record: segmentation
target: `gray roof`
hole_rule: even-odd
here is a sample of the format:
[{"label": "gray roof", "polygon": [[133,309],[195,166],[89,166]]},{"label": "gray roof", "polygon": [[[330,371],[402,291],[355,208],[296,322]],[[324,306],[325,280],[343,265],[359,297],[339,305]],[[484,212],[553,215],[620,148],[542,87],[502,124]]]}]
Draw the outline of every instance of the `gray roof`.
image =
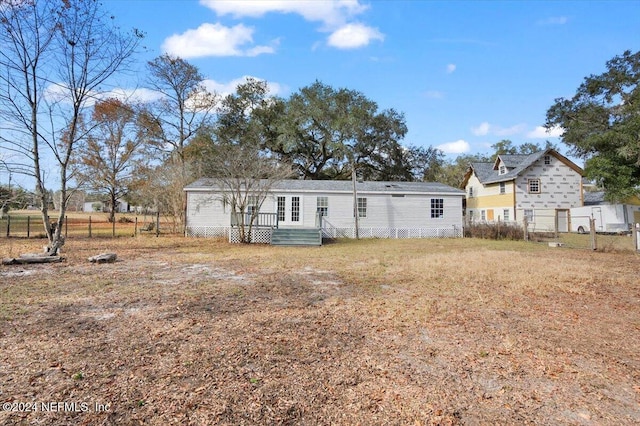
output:
[{"label": "gray roof", "polygon": [[[373,181],[366,181],[362,182],[357,182],[357,191],[375,193],[375,192],[398,193],[432,193],[445,194],[464,195],[464,191],[441,183],[431,182],[395,182]],[[299,180],[291,179],[277,182],[272,186],[272,190],[279,191],[326,192],[353,192],[353,186],[352,181],[348,180]],[[202,178],[185,187],[185,191],[214,189],[218,187],[216,179],[208,178]]]},{"label": "gray roof", "polygon": [[482,184],[488,184],[509,181],[514,179],[543,156],[552,153],[565,159],[552,149],[547,149],[532,154],[524,155],[499,155],[498,157],[505,165],[509,170],[506,174],[499,175],[499,171],[494,169],[494,165],[498,163],[498,158],[495,162],[489,163],[470,163],[477,177]]},{"label": "gray roof", "polygon": [[529,155],[507,154],[502,154],[497,157],[500,158],[507,168],[514,168],[519,166],[526,160]]},{"label": "gray roof", "polygon": [[603,191],[596,191],[592,192],[588,191],[585,191],[583,195],[584,196],[584,200],[583,201],[585,206],[590,205],[599,205],[604,203],[605,201],[605,192]]}]

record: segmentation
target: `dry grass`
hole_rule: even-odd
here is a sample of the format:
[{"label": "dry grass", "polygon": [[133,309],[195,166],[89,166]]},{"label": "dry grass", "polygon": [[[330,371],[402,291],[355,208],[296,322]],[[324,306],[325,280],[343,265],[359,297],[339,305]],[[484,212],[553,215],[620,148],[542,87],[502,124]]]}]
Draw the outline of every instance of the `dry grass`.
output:
[{"label": "dry grass", "polygon": [[[65,264],[0,268],[0,401],[5,402],[87,402],[88,412],[0,413],[0,422],[7,424],[428,424],[634,424],[640,422],[640,263],[631,252],[598,253],[582,250],[556,249],[519,242],[475,240],[384,240],[344,241],[317,248],[291,248],[231,245],[214,240],[146,237],[68,241]],[[39,250],[34,241],[0,239],[0,256]],[[99,266],[85,262],[87,256],[114,250],[122,261]],[[108,410],[98,413],[94,404],[108,404]]]},{"label": "dry grass", "polygon": [[[99,212],[68,212],[62,234],[70,238],[105,237],[132,237],[142,228],[151,222],[156,223],[156,218],[155,214],[139,215],[132,213],[117,213],[115,226],[109,222],[109,213]],[[40,211],[26,210],[18,210],[9,212],[10,220],[9,235],[14,238],[46,238]],[[175,233],[176,227],[168,217],[160,216],[160,232],[164,234]],[[8,220],[6,216],[0,219],[0,237],[6,237]],[[57,220],[56,212],[52,211],[51,222]]]}]

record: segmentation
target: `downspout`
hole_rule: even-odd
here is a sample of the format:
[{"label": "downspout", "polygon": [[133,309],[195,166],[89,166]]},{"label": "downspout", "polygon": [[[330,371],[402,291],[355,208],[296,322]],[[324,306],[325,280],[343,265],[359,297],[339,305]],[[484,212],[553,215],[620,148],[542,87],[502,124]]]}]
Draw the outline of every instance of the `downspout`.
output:
[{"label": "downspout", "polygon": [[355,228],[355,238],[359,240],[359,215],[357,199],[357,184],[356,186],[357,181],[355,168],[355,164],[352,163],[352,173],[353,195],[354,210]]}]

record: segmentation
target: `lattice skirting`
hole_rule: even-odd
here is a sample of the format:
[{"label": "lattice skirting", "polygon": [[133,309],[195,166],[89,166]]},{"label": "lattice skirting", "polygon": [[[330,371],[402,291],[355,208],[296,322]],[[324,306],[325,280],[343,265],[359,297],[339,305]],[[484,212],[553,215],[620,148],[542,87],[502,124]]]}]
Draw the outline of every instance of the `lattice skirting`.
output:
[{"label": "lattice skirting", "polygon": [[203,237],[208,238],[219,237],[223,237],[228,238],[229,232],[229,227],[211,226],[188,226],[186,229],[186,236],[195,237]]},{"label": "lattice skirting", "polygon": [[[359,234],[360,238],[390,238],[394,239],[417,238],[459,238],[463,236],[462,228],[453,227],[445,228],[368,228],[364,227],[359,229]],[[332,228],[323,228],[323,238],[355,238],[355,228]]]},{"label": "lattice skirting", "polygon": [[[463,235],[462,228],[453,227],[443,228],[369,228],[365,227],[359,229],[359,234],[360,238],[390,238],[394,239],[417,238],[461,238]],[[204,226],[193,226],[186,229],[186,236],[195,237],[224,237],[229,239],[229,242],[236,243],[240,242],[239,230],[237,228]],[[353,227],[345,228],[340,228],[332,227],[323,229],[323,238],[355,238],[355,231]],[[252,232],[251,242],[255,243],[270,244],[272,230],[269,228],[254,228]]]},{"label": "lattice skirting", "polygon": [[[270,244],[271,242],[272,228],[254,228],[251,232],[251,242],[261,244]],[[240,243],[240,233],[238,228],[231,228],[229,235],[229,242],[234,243]]]}]

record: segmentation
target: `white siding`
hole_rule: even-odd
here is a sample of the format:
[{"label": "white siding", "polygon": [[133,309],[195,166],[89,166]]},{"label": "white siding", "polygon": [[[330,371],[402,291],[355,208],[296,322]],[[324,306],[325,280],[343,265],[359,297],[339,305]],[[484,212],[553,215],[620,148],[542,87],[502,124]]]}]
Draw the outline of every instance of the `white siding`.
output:
[{"label": "white siding", "polygon": [[[581,175],[553,156],[551,156],[551,164],[544,165],[544,157],[541,158],[516,179],[516,212],[518,220],[522,220],[525,209],[534,209],[534,222],[529,227],[540,231],[555,230],[555,221],[556,209],[568,209],[581,206],[582,201],[581,194]],[[540,179],[540,194],[529,193],[528,188],[529,179]]]},{"label": "white siding", "polygon": [[[436,229],[462,229],[462,204],[463,194],[458,195],[400,194],[405,196],[393,196],[388,193],[374,193],[358,192],[358,198],[367,198],[367,216],[359,218],[360,229]],[[326,228],[345,230],[353,230],[355,223],[353,212],[353,193],[335,192],[330,193],[312,192],[279,191],[269,195],[260,209],[260,213],[277,213],[277,196],[287,197],[287,220],[279,225],[283,227],[304,227],[309,228],[316,227],[317,196],[328,197],[328,215],[322,219]],[[230,208],[224,209],[221,200],[213,192],[203,191],[187,191],[187,228],[229,226]],[[290,207],[291,197],[300,197],[300,222],[294,223],[290,221]],[[431,199],[443,199],[443,217],[431,219]]]},{"label": "white siding", "polygon": [[[358,198],[367,198],[367,216],[359,218],[359,226],[364,227],[385,227],[396,228],[419,227],[438,227],[461,226],[462,220],[461,196],[433,195],[435,196],[407,194],[403,197],[394,197],[389,194],[358,193]],[[288,201],[290,196],[299,196],[301,200],[301,222],[297,224],[287,223],[287,226],[314,227],[316,223],[317,197],[324,196],[328,198],[328,215],[322,219],[335,227],[342,228],[353,227],[355,222],[353,214],[353,195],[346,193],[315,194],[311,193],[289,193],[285,194],[274,194],[263,206],[260,212],[276,212],[276,195],[286,196]],[[444,216],[440,218],[431,218],[431,198],[439,198],[444,200]]]},{"label": "white siding", "polygon": [[214,196],[213,192],[187,192],[187,205],[186,224],[191,227],[206,226],[213,226],[217,227],[230,225],[230,209],[224,209],[222,201],[219,197]]}]

